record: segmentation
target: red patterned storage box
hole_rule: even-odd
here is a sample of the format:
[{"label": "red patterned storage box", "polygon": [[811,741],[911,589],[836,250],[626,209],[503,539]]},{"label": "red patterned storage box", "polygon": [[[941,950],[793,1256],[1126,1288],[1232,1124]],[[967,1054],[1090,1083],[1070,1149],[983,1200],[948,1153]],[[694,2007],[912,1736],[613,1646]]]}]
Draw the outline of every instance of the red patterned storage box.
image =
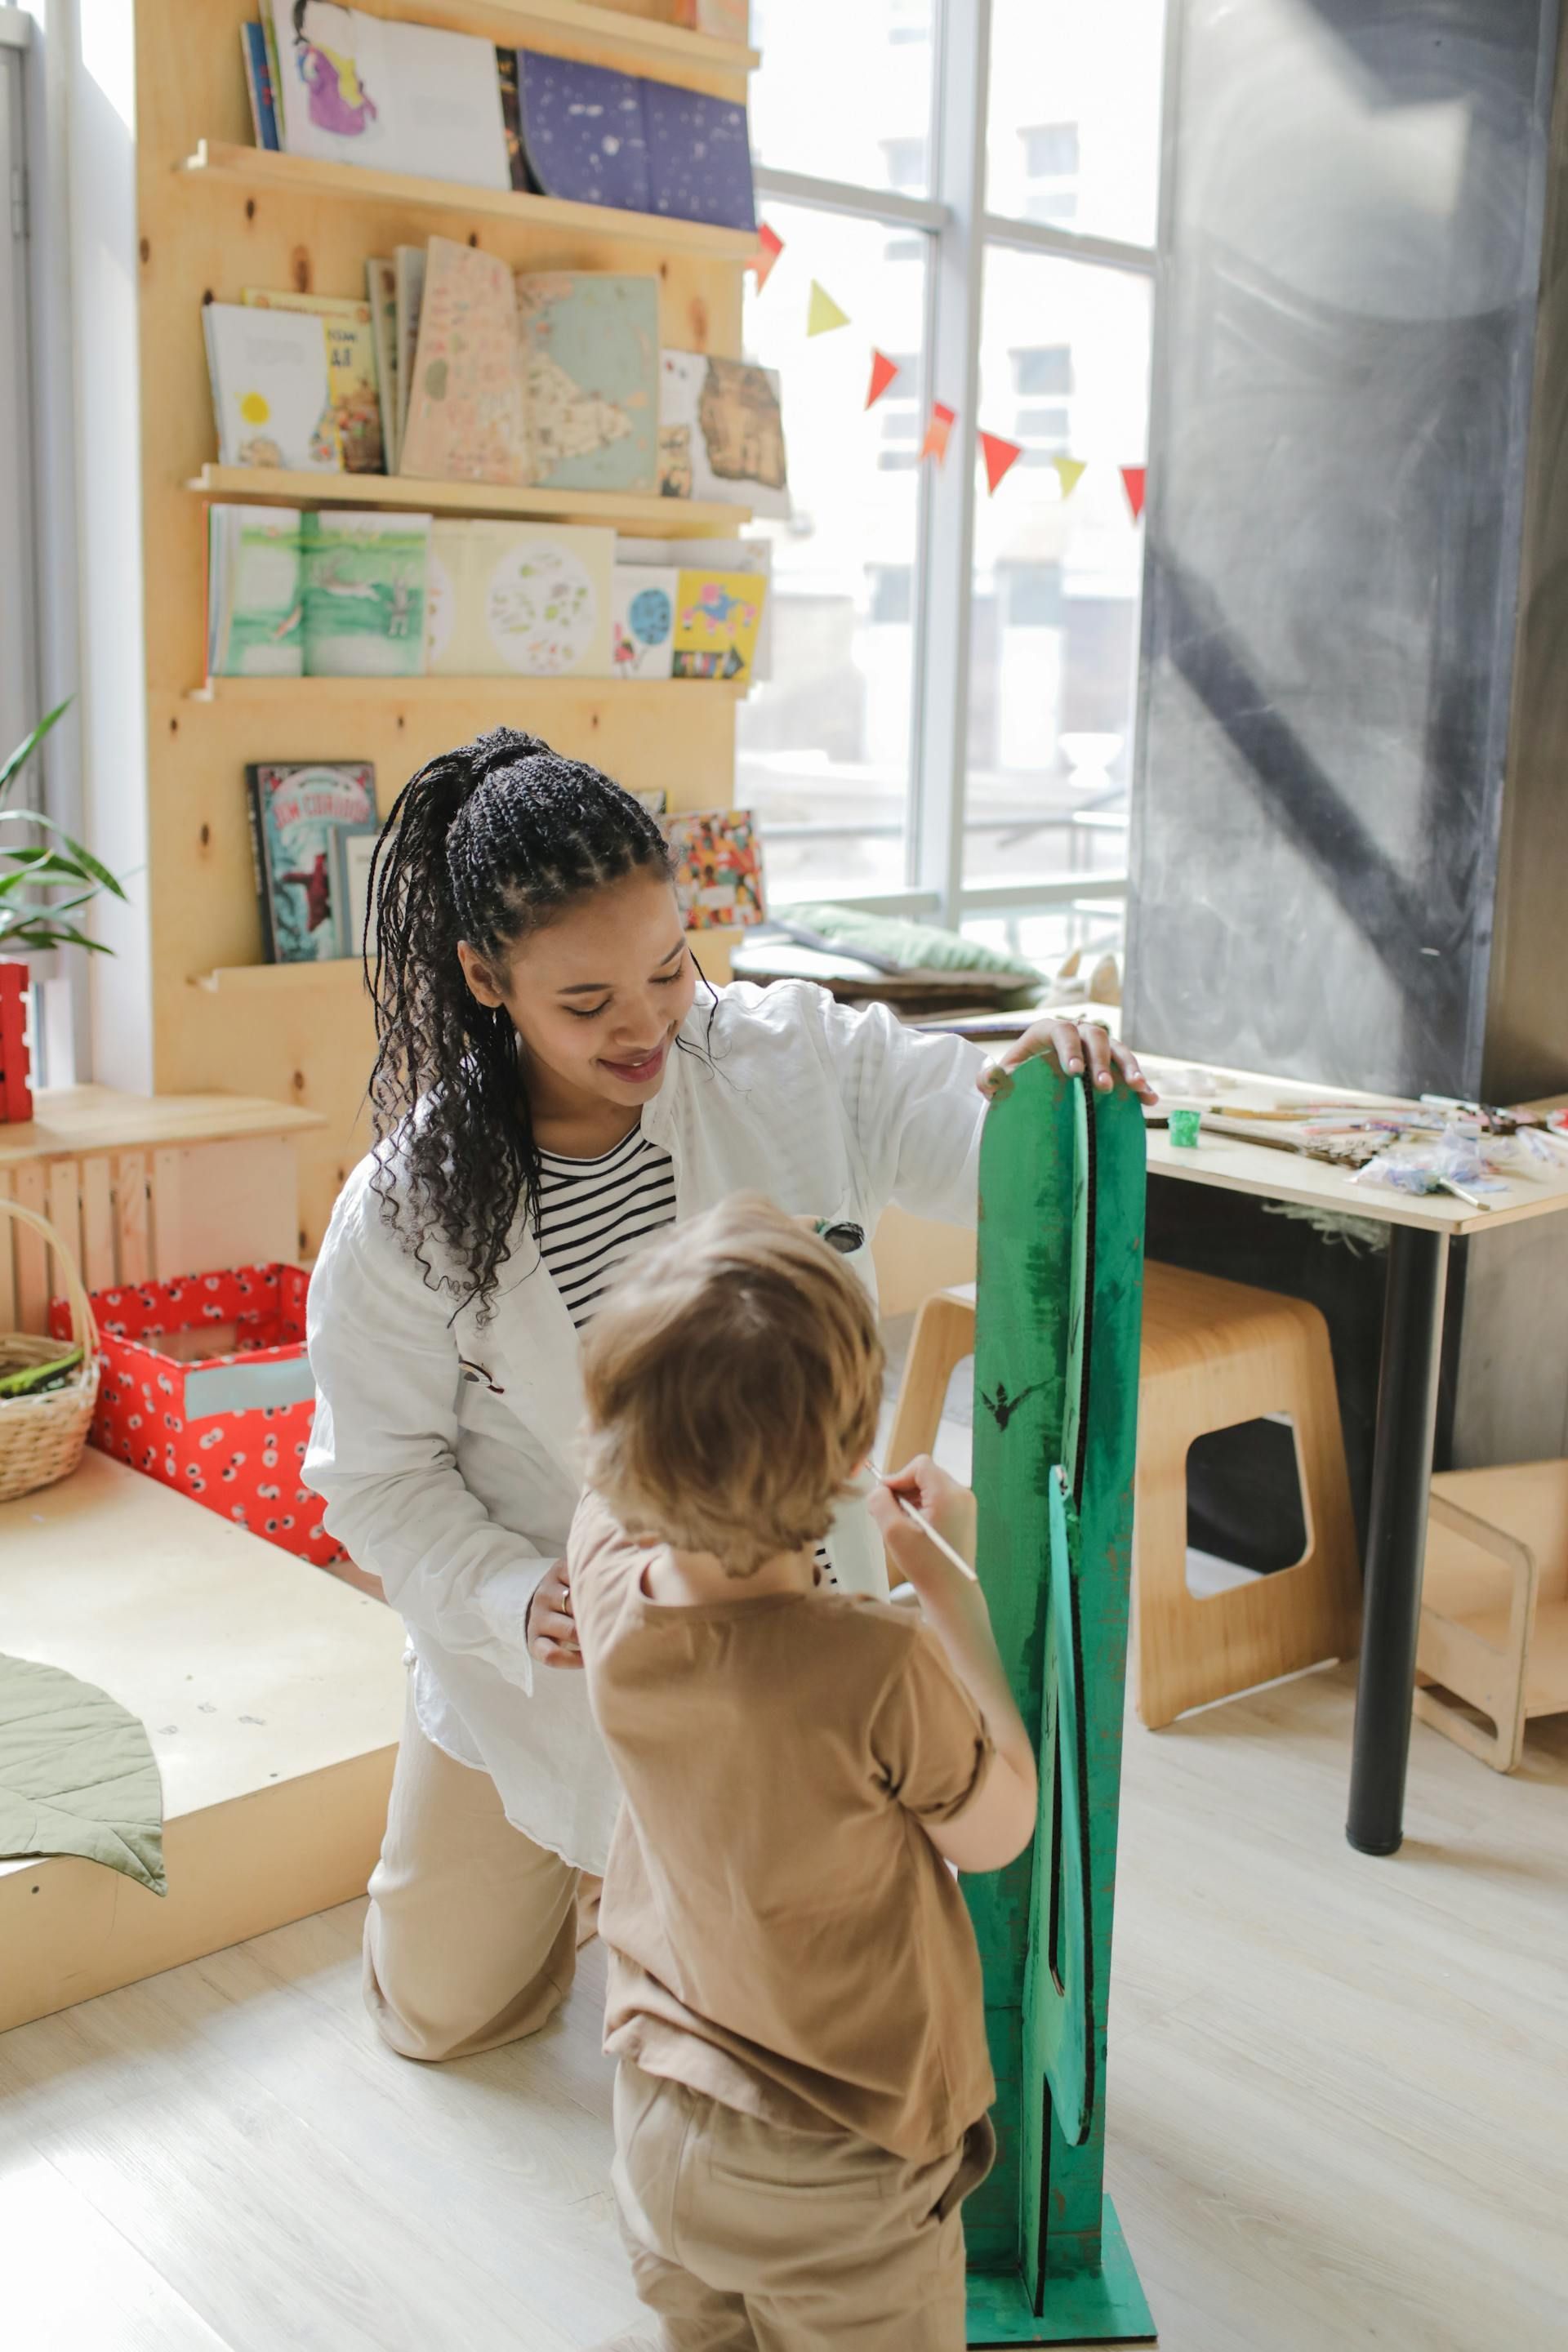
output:
[{"label": "red patterned storage box", "polygon": [[[102,1450],[317,1566],[338,1557],[341,1549],[321,1525],[322,1501],[301,1485],[300,1469],[310,1430],[315,1395],[305,1349],[308,1272],[294,1265],[271,1264],[92,1293],[102,1339],[103,1370],[90,1441]],[[58,1301],[51,1313],[58,1330],[66,1310]],[[205,1352],[215,1340],[226,1352]]]}]

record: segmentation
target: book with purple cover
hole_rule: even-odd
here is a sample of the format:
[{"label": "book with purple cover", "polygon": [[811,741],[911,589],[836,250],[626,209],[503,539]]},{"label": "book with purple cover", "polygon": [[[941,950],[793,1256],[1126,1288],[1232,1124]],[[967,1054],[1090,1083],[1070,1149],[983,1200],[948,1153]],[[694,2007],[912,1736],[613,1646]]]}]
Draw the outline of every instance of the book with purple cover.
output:
[{"label": "book with purple cover", "polygon": [[521,144],[530,176],[539,193],[558,199],[645,213],[652,210],[644,110],[645,84],[633,76],[585,63],[520,49],[517,54]]},{"label": "book with purple cover", "polygon": [[746,107],[679,86],[649,80],[641,84],[651,197],[647,209],[660,215],[750,232],[756,226]]}]

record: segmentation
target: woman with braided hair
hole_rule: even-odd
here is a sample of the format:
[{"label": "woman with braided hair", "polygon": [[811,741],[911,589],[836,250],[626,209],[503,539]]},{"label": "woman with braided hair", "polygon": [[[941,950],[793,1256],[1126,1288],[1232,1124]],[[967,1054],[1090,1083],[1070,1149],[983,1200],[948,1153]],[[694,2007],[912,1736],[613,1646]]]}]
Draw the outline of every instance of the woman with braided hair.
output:
[{"label": "woman with braided hair", "polygon": [[[432,2060],[482,2051],[536,2029],[565,1994],[575,1963],[580,1874],[602,1872],[618,1793],[588,1709],[562,1558],[579,1493],[573,1461],[583,1409],[576,1342],[616,1269],[651,1234],[739,1192],[765,1192],[785,1210],[872,1229],[889,1201],[928,1216],[971,1222],[987,1066],[973,1045],[900,1027],[883,1006],[849,1012],[807,983],[710,989],[689,952],[660,828],[628,791],[532,738],[500,729],[427,763],[401,793],[378,845],[372,883],[372,968],[379,1046],[370,1088],[377,1143],[339,1198],[311,1285],[310,1355],[320,1396],[306,1477],[327,1500],[326,1525],[405,1618],[411,1668],[408,1706],[365,1935],[365,1998],[383,2036],[404,2055]],[[1100,1030],[1041,1023],[1008,1049],[1002,1068],[1037,1052],[1149,1092],[1131,1055]]]}]

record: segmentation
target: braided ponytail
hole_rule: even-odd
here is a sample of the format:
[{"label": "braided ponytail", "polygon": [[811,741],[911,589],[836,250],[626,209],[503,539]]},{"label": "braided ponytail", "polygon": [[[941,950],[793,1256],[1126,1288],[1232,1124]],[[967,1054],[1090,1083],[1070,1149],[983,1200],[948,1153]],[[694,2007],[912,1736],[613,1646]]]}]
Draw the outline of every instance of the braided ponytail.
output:
[{"label": "braided ponytail", "polygon": [[[589,764],[563,757],[534,737],[500,728],[430,761],[404,787],[378,841],[373,863],[365,951],[379,1044],[369,1090],[380,1165],[374,1181],[385,1215],[431,1276],[424,1244],[435,1233],[466,1269],[463,1281],[446,1285],[488,1314],[520,1199],[537,1224],[541,1161],[508,1013],[481,1005],[468,988],[457,950],[462,940],[499,970],[517,941],[595,889],[637,871],[668,875],[671,862],[660,828],[637,800]],[[395,1187],[389,1147],[395,1137],[401,1182]]]}]

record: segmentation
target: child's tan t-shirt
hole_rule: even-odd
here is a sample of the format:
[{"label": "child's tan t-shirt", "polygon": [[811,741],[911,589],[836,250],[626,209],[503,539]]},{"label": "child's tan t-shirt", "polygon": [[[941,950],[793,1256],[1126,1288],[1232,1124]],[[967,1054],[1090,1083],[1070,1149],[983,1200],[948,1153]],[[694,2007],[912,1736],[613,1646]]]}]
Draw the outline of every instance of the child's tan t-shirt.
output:
[{"label": "child's tan t-shirt", "polygon": [[629,1542],[595,1496],[581,1506],[568,1550],[570,1585],[594,1711],[626,1792],[606,1872],[599,1931],[611,1954],[605,2048],[728,2105],[799,2127],[847,2129],[907,2159],[924,2163],[950,2151],[993,2102],[979,1958],[963,1897],[920,1823],[953,1820],[982,1787],[993,1750],[984,1722],[932,1635],[911,1612],[826,1591],[683,1607],[653,1603],[641,1589],[651,1549]]}]

